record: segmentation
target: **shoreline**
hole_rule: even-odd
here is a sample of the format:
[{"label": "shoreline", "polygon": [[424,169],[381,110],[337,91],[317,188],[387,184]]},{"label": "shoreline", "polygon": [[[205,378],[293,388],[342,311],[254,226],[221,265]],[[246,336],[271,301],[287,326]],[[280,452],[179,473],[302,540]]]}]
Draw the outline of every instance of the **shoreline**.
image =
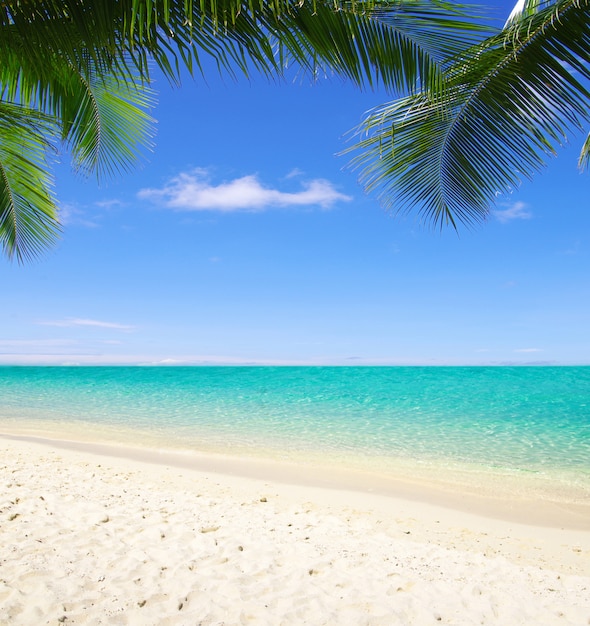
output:
[{"label": "shoreline", "polygon": [[[342,492],[356,493],[363,497],[371,495],[429,505],[462,513],[471,513],[481,517],[527,525],[565,530],[590,531],[590,502],[569,502],[505,492],[500,496],[479,487],[476,493],[472,485],[464,485],[440,479],[436,482],[422,476],[416,476],[411,480],[407,475],[393,476],[340,466],[312,463],[300,464],[291,460],[279,460],[261,457],[233,456],[219,453],[133,446],[123,442],[95,441],[63,438],[55,435],[0,431],[0,440],[15,440],[101,456],[232,477],[241,477],[306,488],[318,488]],[[524,478],[517,477],[516,482]]]},{"label": "shoreline", "polygon": [[5,549],[0,559],[0,621],[24,626],[62,621],[69,624],[237,624],[417,625],[441,622],[464,626],[474,624],[582,624],[590,620],[590,535],[588,531],[527,525],[391,495],[280,481],[277,474],[254,476],[104,454],[100,449],[73,448],[1,436],[0,540]]}]

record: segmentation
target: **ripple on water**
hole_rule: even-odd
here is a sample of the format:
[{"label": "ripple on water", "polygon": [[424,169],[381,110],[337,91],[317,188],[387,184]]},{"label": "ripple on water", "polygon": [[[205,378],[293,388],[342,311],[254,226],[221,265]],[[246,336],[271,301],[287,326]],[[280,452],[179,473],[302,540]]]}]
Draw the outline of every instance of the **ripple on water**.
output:
[{"label": "ripple on water", "polygon": [[492,474],[501,480],[506,476],[535,476],[549,483],[588,488],[590,476],[590,367],[506,367],[486,368],[424,367],[358,368],[242,367],[148,368],[130,367],[36,368],[0,368],[0,424],[25,429],[62,429],[157,447],[162,445],[189,450],[274,457],[304,462],[309,459],[385,472],[418,471],[434,474]]}]

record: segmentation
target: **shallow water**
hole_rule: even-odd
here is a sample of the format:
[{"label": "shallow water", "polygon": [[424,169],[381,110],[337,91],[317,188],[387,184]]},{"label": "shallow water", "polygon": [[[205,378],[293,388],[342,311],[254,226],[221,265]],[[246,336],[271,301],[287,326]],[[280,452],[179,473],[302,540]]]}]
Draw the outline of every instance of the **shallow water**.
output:
[{"label": "shallow water", "polygon": [[[499,481],[520,476],[526,489],[542,485],[578,500],[590,496],[590,367],[0,367],[0,430],[42,433],[153,447],[340,465],[386,474],[428,474],[439,477],[489,476]],[[525,482],[535,476],[536,486]]]}]

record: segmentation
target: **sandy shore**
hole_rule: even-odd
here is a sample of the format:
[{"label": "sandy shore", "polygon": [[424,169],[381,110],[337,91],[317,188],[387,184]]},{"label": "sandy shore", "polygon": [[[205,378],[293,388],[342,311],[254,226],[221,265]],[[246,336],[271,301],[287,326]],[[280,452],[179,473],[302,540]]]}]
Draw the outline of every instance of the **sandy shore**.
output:
[{"label": "sandy shore", "polygon": [[[104,454],[106,449],[85,450],[50,446],[35,441],[0,438],[0,624],[29,626],[41,624],[232,625],[236,624],[370,625],[484,624],[515,625],[590,624],[590,532],[573,526],[542,526],[497,519],[397,496],[311,486],[309,478],[298,485],[261,476],[244,477],[205,470],[172,465],[158,455],[158,463]],[[530,510],[531,522],[539,523],[534,505]]]}]

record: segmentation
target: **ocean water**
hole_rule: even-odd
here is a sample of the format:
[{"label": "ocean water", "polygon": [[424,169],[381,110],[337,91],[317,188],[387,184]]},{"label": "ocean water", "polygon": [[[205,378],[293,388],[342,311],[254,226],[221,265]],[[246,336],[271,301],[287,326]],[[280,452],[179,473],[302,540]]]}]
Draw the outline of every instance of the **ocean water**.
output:
[{"label": "ocean water", "polygon": [[511,484],[571,501],[587,501],[590,496],[590,367],[0,367],[0,432],[92,440],[157,449],[171,449],[188,454],[195,451],[242,457],[259,457],[299,463],[340,466],[386,476],[462,483],[496,485],[498,490]]}]

